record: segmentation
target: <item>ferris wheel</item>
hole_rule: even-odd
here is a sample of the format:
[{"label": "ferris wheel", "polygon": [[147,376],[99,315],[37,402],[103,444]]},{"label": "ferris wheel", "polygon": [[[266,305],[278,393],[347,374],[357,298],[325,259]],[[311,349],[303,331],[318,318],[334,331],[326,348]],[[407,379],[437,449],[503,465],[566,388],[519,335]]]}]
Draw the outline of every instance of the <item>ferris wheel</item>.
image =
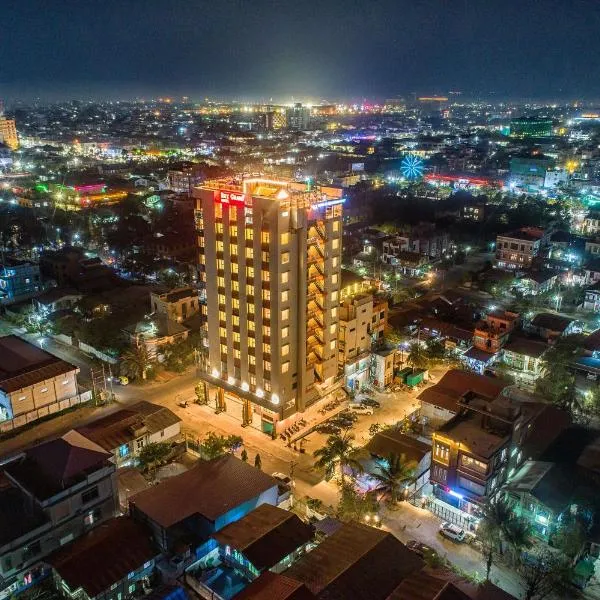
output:
[{"label": "ferris wheel", "polygon": [[424,168],[424,161],[419,157],[414,154],[407,154],[402,161],[400,167],[402,174],[406,179],[413,180],[421,178],[423,176]]}]

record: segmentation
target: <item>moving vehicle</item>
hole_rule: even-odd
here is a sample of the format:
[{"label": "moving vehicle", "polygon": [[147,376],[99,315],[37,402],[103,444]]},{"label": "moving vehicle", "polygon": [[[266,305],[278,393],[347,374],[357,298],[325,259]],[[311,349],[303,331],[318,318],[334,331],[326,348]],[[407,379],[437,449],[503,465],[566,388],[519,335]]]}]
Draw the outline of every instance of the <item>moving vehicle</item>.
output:
[{"label": "moving vehicle", "polygon": [[354,403],[349,405],[350,410],[358,414],[362,414],[371,415],[373,414],[373,408],[366,406],[365,406],[361,403]]},{"label": "moving vehicle", "polygon": [[129,380],[128,377],[124,376],[120,376],[119,378],[118,376],[118,382],[120,385],[124,385],[124,386],[129,384]]},{"label": "moving vehicle", "polygon": [[439,533],[454,542],[461,543],[465,541],[465,531],[458,526],[447,522],[445,522],[440,525]]}]

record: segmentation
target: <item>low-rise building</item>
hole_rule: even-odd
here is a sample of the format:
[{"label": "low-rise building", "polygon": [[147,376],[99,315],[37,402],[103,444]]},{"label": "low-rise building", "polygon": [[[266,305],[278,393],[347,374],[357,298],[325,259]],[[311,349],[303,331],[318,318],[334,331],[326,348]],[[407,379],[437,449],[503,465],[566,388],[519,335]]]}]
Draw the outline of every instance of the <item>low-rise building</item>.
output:
[{"label": "low-rise building", "polygon": [[110,453],[115,464],[120,467],[129,465],[146,445],[154,443],[175,441],[181,434],[181,419],[167,408],[147,401],[140,401],[123,409],[78,428],[78,432]]},{"label": "low-rise building", "polygon": [[578,332],[579,326],[576,320],[550,313],[537,313],[527,326],[528,331],[547,341],[551,341],[563,336],[567,336]]},{"label": "low-rise building", "polygon": [[540,452],[550,444],[570,422],[569,414],[551,405],[529,401],[509,390],[505,390],[492,400],[476,395],[465,395],[458,403],[458,414],[432,434],[433,447],[432,452],[431,481],[435,498],[444,503],[452,505],[475,519],[480,515],[480,506],[498,492],[507,480],[526,459],[538,456]]},{"label": "low-rise building", "polygon": [[509,373],[513,376],[517,385],[526,389],[531,390],[535,387],[536,380],[542,375],[543,365],[543,356],[549,346],[542,341],[521,337],[515,337],[504,346],[502,354],[502,362],[509,369]]},{"label": "low-rise building", "polygon": [[111,600],[130,597],[144,593],[146,589],[150,589],[150,581],[159,553],[152,541],[150,533],[144,525],[124,516],[109,520],[49,556],[46,561],[51,567],[56,588],[63,597],[76,600]]},{"label": "low-rise building", "polygon": [[15,335],[0,337],[0,428],[3,421],[11,421],[11,428],[19,426],[68,407],[80,401],[77,374],[80,369]]},{"label": "low-rise building", "polygon": [[442,377],[438,383],[427,388],[419,394],[418,399],[421,403],[420,413],[422,421],[427,425],[436,428],[452,419],[459,411],[458,402],[464,398],[475,396],[491,400],[497,397],[507,386],[506,382],[497,378],[489,377],[457,369],[451,369]]},{"label": "low-rise building", "polygon": [[160,316],[151,320],[145,319],[125,328],[124,331],[127,335],[132,346],[137,346],[144,345],[151,359],[156,359],[164,347],[187,339],[190,330],[185,326],[164,316]]},{"label": "low-rise building", "polygon": [[381,348],[376,350],[372,354],[372,364],[371,368],[372,372],[371,376],[373,384],[376,388],[382,390],[392,384],[394,376],[395,350],[390,348]]},{"label": "low-rise building", "polygon": [[544,231],[538,228],[532,227],[525,227],[514,231],[497,236],[496,245],[496,265],[499,269],[510,270],[524,270],[530,267],[535,257],[538,256],[542,248],[544,239]]},{"label": "low-rise building", "polygon": [[[289,567],[309,549],[314,537],[314,528],[300,520],[295,514],[269,504],[262,504],[238,520],[226,526],[212,536],[209,544],[205,545],[205,553],[187,569],[185,579],[189,586],[197,592],[200,597],[211,598],[220,593],[225,581],[230,581],[235,593],[241,591],[265,572],[281,573]],[[217,568],[219,575],[214,575]]]},{"label": "low-rise building", "polygon": [[385,600],[405,578],[421,569],[424,564],[422,559],[409,549],[390,533],[364,525],[355,523],[344,523],[312,551],[306,554],[283,574],[288,577],[304,584],[319,599],[331,598],[365,600]]},{"label": "low-rise building", "polygon": [[137,494],[130,499],[130,513],[135,519],[148,524],[157,543],[163,552],[177,552],[189,557],[195,551],[199,556],[202,547],[218,531],[230,523],[240,518],[261,504],[266,503],[278,505],[278,482],[273,478],[231,455],[227,454],[209,461],[198,461],[194,467],[182,474],[164,480],[159,484]]},{"label": "low-rise building", "polygon": [[44,285],[41,280],[40,269],[38,264],[30,261],[5,258],[0,265],[0,304],[10,304],[22,301],[33,297],[40,294],[44,289]]},{"label": "low-rise building", "polygon": [[60,437],[33,447],[3,463],[0,473],[0,570],[0,597],[4,598],[19,591],[44,576],[45,570],[41,561],[50,554],[113,516],[117,508],[118,496],[114,464],[110,460],[110,454],[74,430]]},{"label": "low-rise building", "polygon": [[200,309],[199,299],[197,290],[191,287],[177,288],[165,293],[159,293],[151,292],[150,296],[151,308],[152,312],[158,315],[180,323],[192,316],[199,313]]}]

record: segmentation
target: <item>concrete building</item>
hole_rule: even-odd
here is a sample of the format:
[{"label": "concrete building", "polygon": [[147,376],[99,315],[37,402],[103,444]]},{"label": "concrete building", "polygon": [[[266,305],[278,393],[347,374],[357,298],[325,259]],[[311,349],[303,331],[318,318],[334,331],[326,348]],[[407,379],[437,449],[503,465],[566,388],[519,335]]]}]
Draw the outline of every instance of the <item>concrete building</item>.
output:
[{"label": "concrete building", "polygon": [[148,444],[173,441],[181,435],[181,419],[168,408],[145,401],[140,401],[123,409],[78,428],[79,433],[111,454],[113,462],[119,467],[131,464],[133,459],[138,456],[141,450]]},{"label": "concrete building", "polygon": [[77,379],[78,368],[14,335],[0,337],[0,424],[6,420],[14,420],[16,426],[30,422],[51,413],[70,406],[69,401],[79,394]]},{"label": "concrete building", "polygon": [[287,108],[285,114],[285,119],[288,129],[303,131],[309,129],[311,113],[309,106],[304,106],[300,103],[297,103],[292,107]]},{"label": "concrete building", "polygon": [[496,247],[496,266],[501,269],[510,270],[522,270],[531,267],[534,258],[538,256],[542,247],[544,238],[544,231],[538,228],[530,227],[526,227],[515,231],[497,236]]},{"label": "concrete building", "polygon": [[45,575],[41,562],[46,556],[114,516],[117,504],[116,468],[107,452],[75,431],[70,431],[61,437],[35,446],[4,463],[0,472],[3,484],[0,488],[0,599],[15,594]]},{"label": "concrete building", "polygon": [[150,581],[159,553],[152,541],[148,531],[144,525],[136,522],[126,516],[110,520],[51,555],[46,561],[51,567],[56,590],[64,597],[75,600],[117,600],[142,594],[150,588]]},{"label": "concrete building", "polygon": [[39,294],[44,290],[44,286],[41,281],[40,270],[39,265],[30,261],[26,261],[6,258],[0,266],[0,303],[5,304],[9,304],[19,302],[33,297]]},{"label": "concrete building", "polygon": [[19,143],[15,120],[6,118],[0,115],[0,143],[4,144],[12,150],[17,150],[19,146]]},{"label": "concrete building", "polygon": [[240,181],[221,180],[209,182],[194,191],[197,200],[196,221],[200,253],[200,297],[207,322],[204,327],[206,355],[201,377],[208,383],[207,397],[218,409],[230,411],[245,423],[259,428],[266,433],[272,433],[277,424],[317,401],[333,383],[338,371],[338,334],[343,199],[339,188],[317,186],[312,189],[304,183],[251,178]]},{"label": "concrete building", "polygon": [[152,312],[163,316],[172,321],[181,322],[200,312],[199,300],[197,291],[191,287],[181,287],[165,293],[160,293],[150,292],[150,299]]}]

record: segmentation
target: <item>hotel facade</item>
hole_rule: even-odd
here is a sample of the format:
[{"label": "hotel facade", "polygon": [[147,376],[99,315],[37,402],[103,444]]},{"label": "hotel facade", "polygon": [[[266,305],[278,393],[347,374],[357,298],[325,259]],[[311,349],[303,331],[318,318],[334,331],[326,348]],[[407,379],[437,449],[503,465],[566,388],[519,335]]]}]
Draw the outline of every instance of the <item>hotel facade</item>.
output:
[{"label": "hotel facade", "polygon": [[202,310],[205,314],[204,339],[205,351],[199,374],[206,384],[206,399],[219,411],[225,410],[238,416],[242,422],[272,434],[290,417],[304,410],[324,395],[337,378],[338,332],[342,230],[342,189],[289,181],[248,178],[244,179],[208,181],[194,190],[196,205],[195,217],[198,236]]}]

